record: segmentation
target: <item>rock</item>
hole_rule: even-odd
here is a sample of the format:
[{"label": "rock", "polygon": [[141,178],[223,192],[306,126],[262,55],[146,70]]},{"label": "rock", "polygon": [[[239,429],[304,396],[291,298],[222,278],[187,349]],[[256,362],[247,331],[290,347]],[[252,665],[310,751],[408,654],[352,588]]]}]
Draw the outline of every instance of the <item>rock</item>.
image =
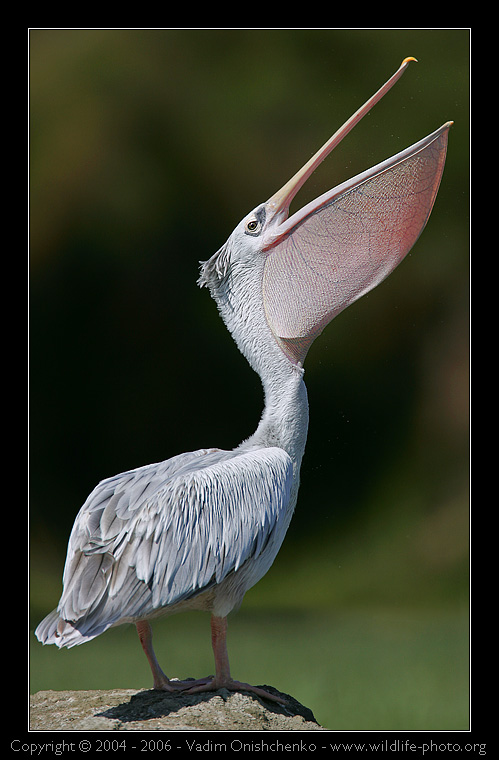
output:
[{"label": "rock", "polygon": [[312,712],[290,696],[281,693],[272,687],[264,686],[265,690],[287,700],[285,706],[244,692],[230,692],[224,689],[214,692],[193,695],[161,692],[152,690],[139,691],[130,689],[79,691],[41,691],[30,697],[30,731],[256,731],[297,731],[326,730],[317,724]]}]

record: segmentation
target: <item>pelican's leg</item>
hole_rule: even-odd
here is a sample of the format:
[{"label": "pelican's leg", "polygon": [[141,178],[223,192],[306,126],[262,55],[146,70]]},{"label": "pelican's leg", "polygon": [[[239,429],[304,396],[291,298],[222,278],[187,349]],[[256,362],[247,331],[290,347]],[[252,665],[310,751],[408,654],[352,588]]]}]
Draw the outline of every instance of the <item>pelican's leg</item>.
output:
[{"label": "pelican's leg", "polygon": [[215,661],[215,674],[214,682],[219,684],[218,688],[232,682],[227,647],[227,629],[228,625],[226,617],[220,618],[212,615],[211,620],[211,631],[212,645]]},{"label": "pelican's leg", "polygon": [[163,672],[158,662],[154,652],[152,641],[152,630],[148,621],[138,621],[136,625],[137,632],[144,651],[148,660],[153,676],[153,688],[157,690],[169,691],[173,692],[183,688],[179,682],[171,681]]},{"label": "pelican's leg", "polygon": [[266,699],[286,704],[284,700],[260,688],[236,681],[231,678],[226,639],[227,635],[227,618],[212,615],[211,620],[211,632],[212,644],[215,661],[215,677],[202,685],[188,689],[187,693],[196,693],[206,691],[212,691],[224,688],[233,691],[248,691]]}]

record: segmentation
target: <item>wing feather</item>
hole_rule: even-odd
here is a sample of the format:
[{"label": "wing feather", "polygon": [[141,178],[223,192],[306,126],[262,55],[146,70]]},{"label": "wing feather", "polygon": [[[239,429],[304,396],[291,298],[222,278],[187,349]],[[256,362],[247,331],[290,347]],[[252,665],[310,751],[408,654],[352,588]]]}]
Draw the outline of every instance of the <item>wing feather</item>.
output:
[{"label": "wing feather", "polygon": [[[59,633],[59,645],[70,646],[92,637],[114,624],[151,615],[163,608],[196,595],[222,581],[229,573],[237,571],[250,559],[258,557],[273,537],[281,541],[287,526],[286,515],[293,480],[291,458],[281,448],[270,448],[250,451],[199,450],[161,463],[125,473],[100,483],[84,504],[77,517],[70,539],[64,575],[64,590],[58,607],[60,619],[68,621],[68,645]],[[48,625],[38,627],[47,635]]]}]

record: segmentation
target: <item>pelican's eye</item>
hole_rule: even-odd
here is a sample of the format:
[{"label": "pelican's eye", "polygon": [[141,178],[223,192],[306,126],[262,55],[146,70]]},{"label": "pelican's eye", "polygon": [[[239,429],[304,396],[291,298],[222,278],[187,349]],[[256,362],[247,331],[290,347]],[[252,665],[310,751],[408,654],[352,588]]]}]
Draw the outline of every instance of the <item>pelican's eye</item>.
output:
[{"label": "pelican's eye", "polygon": [[260,231],[261,227],[261,224],[259,220],[255,218],[251,218],[246,224],[246,232],[250,234],[256,234]]},{"label": "pelican's eye", "polygon": [[258,236],[262,231],[265,223],[266,215],[264,206],[263,206],[256,210],[248,217],[244,228],[245,234],[253,236]]}]

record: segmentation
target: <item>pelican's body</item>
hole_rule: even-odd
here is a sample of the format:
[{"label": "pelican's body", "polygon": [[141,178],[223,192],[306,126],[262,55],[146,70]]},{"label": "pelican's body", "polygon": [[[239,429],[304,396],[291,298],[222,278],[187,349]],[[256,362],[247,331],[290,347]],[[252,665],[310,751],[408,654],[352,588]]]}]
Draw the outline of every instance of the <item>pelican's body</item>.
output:
[{"label": "pelican's body", "polygon": [[211,611],[213,630],[240,604],[246,591],[263,577],[273,563],[283,541],[297,501],[300,467],[305,447],[308,425],[308,403],[302,368],[291,363],[280,350],[268,326],[256,293],[250,309],[242,294],[251,300],[252,281],[257,284],[261,277],[244,280],[244,261],[234,264],[232,285],[221,272],[231,239],[204,267],[199,283],[210,287],[225,321],[239,347],[262,378],[265,397],[264,413],[255,433],[234,450],[204,449],[187,453],[104,480],[92,492],[78,514],[69,541],[64,578],[64,591],[57,609],[38,626],[36,633],[41,641],[67,647],[82,644],[116,625],[134,621],[145,638],[156,688],[177,688],[178,682],[170,682],[158,667],[150,645],[150,629],[141,622],[188,608]]},{"label": "pelican's body", "polygon": [[[443,169],[448,124],[419,143],[315,201],[288,219],[290,200],[321,160],[399,77],[410,59],[406,59],[398,71],[303,168],[281,191],[242,220],[223,247],[202,266],[199,284],[208,287],[236,344],[262,380],[265,402],[262,417],[255,433],[234,450],[204,449],[184,454],[101,481],[78,513],[70,538],[64,576],[64,590],[57,609],[42,621],[35,632],[40,641],[70,648],[125,622],[135,623],[152,669],[155,688],[201,690],[221,687],[256,689],[231,680],[225,641],[227,615],[240,604],[246,591],[267,573],[283,541],[297,501],[300,468],[307,436],[309,411],[302,364],[312,341],[338,312],[380,282],[400,262],[415,241],[430,213]],[[170,681],[160,669],[153,651],[149,619],[189,608],[211,611],[216,675],[197,684]]]}]

